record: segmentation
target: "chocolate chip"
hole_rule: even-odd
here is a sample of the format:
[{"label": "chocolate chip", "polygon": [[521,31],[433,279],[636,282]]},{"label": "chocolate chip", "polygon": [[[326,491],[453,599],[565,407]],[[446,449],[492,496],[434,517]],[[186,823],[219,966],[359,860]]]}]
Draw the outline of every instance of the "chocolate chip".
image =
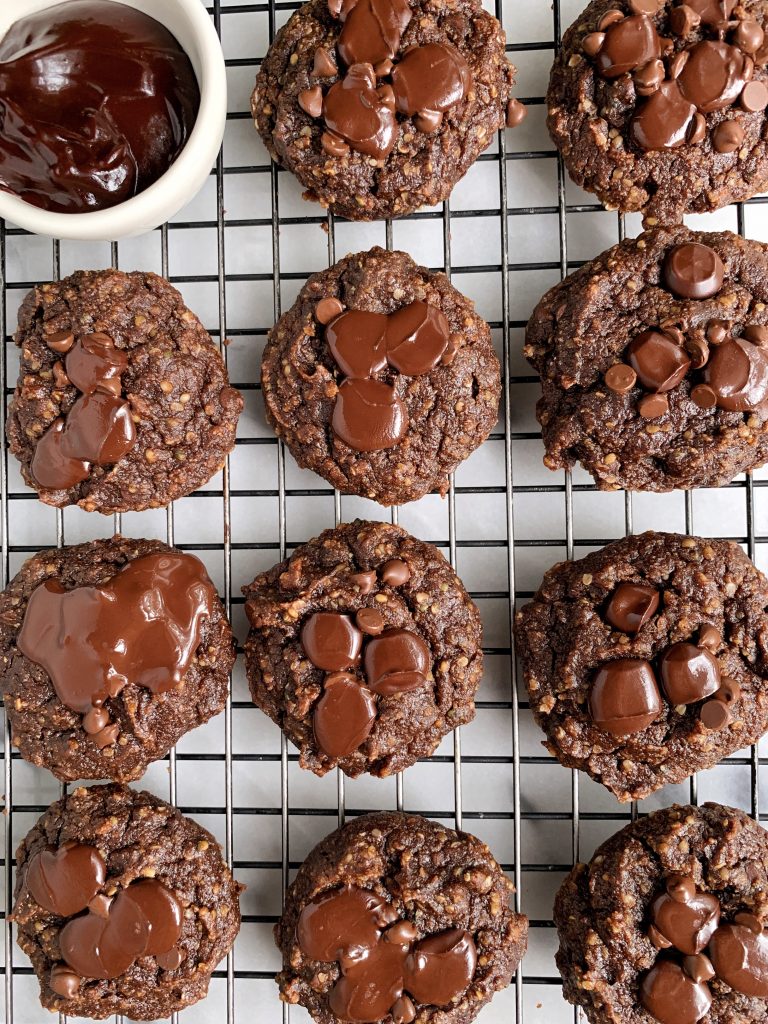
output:
[{"label": "chocolate chip", "polygon": [[377,636],[384,630],[384,618],[378,610],[371,608],[362,608],[356,614],[355,622],[359,630],[368,635]]},{"label": "chocolate chip", "polygon": [[659,88],[665,77],[665,69],[663,63],[659,58],[650,62],[635,72],[633,78],[636,90],[641,96],[649,96]]},{"label": "chocolate chip", "polygon": [[343,312],[345,308],[343,304],[338,298],[330,297],[326,297],[318,302],[315,308],[315,314],[316,318],[321,324],[326,325]]},{"label": "chocolate chip", "polygon": [[656,392],[667,392],[676,387],[686,375],[691,363],[686,351],[664,334],[650,329],[637,336],[627,348],[627,360],[636,373],[641,383],[646,389]]},{"label": "chocolate chip", "polygon": [[633,14],[640,15],[645,15],[652,16],[658,13],[662,5],[663,0],[630,0],[629,5]]},{"label": "chocolate chip", "polygon": [[709,958],[703,953],[692,955],[686,955],[683,959],[683,968],[686,974],[694,981],[698,983],[705,982],[711,979],[715,976],[715,971]]},{"label": "chocolate chip", "polygon": [[719,663],[712,653],[705,648],[699,647],[687,642],[680,642],[672,645],[663,653],[659,661],[660,674],[664,691],[670,703],[674,706],[694,703],[712,695],[719,689],[721,681]]},{"label": "chocolate chip", "polygon": [[763,925],[759,918],[754,914],[749,912],[739,912],[734,917],[735,923],[747,928],[755,934],[760,935],[763,931]]},{"label": "chocolate chip", "polygon": [[726,727],[731,722],[731,714],[726,704],[718,700],[711,700],[704,703],[700,710],[700,719],[705,728],[711,731],[718,731]]},{"label": "chocolate chip", "polygon": [[350,148],[343,139],[331,132],[323,132],[321,136],[321,145],[324,151],[331,156],[339,157],[349,154]]},{"label": "chocolate chip", "polygon": [[60,353],[66,353],[72,348],[75,339],[73,333],[69,331],[59,331],[45,336],[45,343],[51,350]]},{"label": "chocolate chip", "polygon": [[689,144],[694,145],[699,144],[705,137],[707,128],[706,121],[703,115],[697,112],[694,116],[687,134],[686,140]]},{"label": "chocolate chip", "polygon": [[675,56],[669,64],[669,78],[674,80],[678,78],[688,60],[690,55],[688,50],[682,50],[675,55]]},{"label": "chocolate chip", "polygon": [[582,44],[584,52],[590,57],[595,57],[603,45],[605,40],[605,32],[593,32],[584,37]]},{"label": "chocolate chip", "polygon": [[315,86],[302,91],[298,95],[298,104],[301,109],[312,118],[318,118],[322,115],[323,97],[321,86]]},{"label": "chocolate chip", "polygon": [[312,73],[313,77],[334,77],[339,73],[330,51],[323,47],[319,47],[315,50],[314,59],[314,64]]},{"label": "chocolate chip", "polygon": [[768,105],[768,87],[761,81],[753,80],[746,84],[741,94],[740,101],[742,108],[748,112],[757,112],[765,110]]},{"label": "chocolate chip", "polygon": [[710,624],[705,624],[700,628],[698,638],[698,645],[707,649],[714,653],[722,646],[722,638],[717,628]]},{"label": "chocolate chip", "polygon": [[700,15],[688,5],[684,4],[672,9],[670,13],[670,26],[675,34],[683,37],[687,36],[700,25],[701,21]]},{"label": "chocolate chip", "polygon": [[742,336],[747,340],[760,347],[768,347],[768,327],[757,325],[749,325],[744,330]]},{"label": "chocolate chip", "polygon": [[704,337],[703,332],[697,332],[686,339],[685,346],[691,358],[691,366],[694,370],[703,368],[706,364],[709,358],[709,347]]},{"label": "chocolate chip", "polygon": [[757,21],[749,18],[746,18],[738,23],[734,37],[734,41],[745,53],[754,54],[759,51],[763,44],[765,39],[764,31]]},{"label": "chocolate chip", "polygon": [[381,578],[383,582],[393,587],[398,587],[402,586],[410,580],[411,576],[410,568],[406,562],[401,559],[394,558],[386,562],[382,568],[381,573]]},{"label": "chocolate chip", "polygon": [[602,31],[611,26],[625,19],[625,14],[621,10],[611,9],[603,15],[598,24],[598,29]]},{"label": "chocolate chip", "polygon": [[744,141],[745,135],[744,129],[738,122],[731,120],[727,120],[718,125],[713,131],[712,136],[712,143],[716,152],[723,154],[731,153],[739,150]]},{"label": "chocolate chip", "polygon": [[373,571],[368,571],[354,574],[350,576],[350,582],[359,589],[362,594],[369,594],[374,588],[377,581],[376,573]]},{"label": "chocolate chip", "polygon": [[647,660],[635,658],[628,658],[611,661],[597,670],[590,694],[590,711],[592,719],[598,727],[615,736],[626,736],[642,731],[658,718],[662,709],[661,699],[653,669]]},{"label": "chocolate chip", "polygon": [[665,937],[656,927],[655,925],[651,924],[648,930],[648,938],[657,950],[672,948],[672,942]]},{"label": "chocolate chip", "polygon": [[668,398],[662,394],[651,394],[643,397],[638,403],[638,411],[643,418],[648,419],[653,419],[658,418],[664,415],[668,412],[669,405]]},{"label": "chocolate chip", "polygon": [[508,102],[506,109],[506,127],[510,128],[514,128],[518,126],[526,119],[528,112],[527,107],[517,99],[511,98]]},{"label": "chocolate chip", "polygon": [[741,698],[741,688],[737,681],[729,677],[722,678],[721,688],[717,691],[716,698],[728,705],[735,703]]},{"label": "chocolate chip", "polygon": [[443,119],[443,114],[438,111],[433,111],[425,110],[418,113],[414,116],[414,124],[418,130],[425,134],[433,134],[440,126]]},{"label": "chocolate chip", "polygon": [[605,382],[609,389],[619,394],[624,394],[628,392],[635,386],[637,379],[637,373],[629,366],[623,363],[619,363],[609,368],[605,375]]},{"label": "chocolate chip", "polygon": [[706,336],[709,343],[713,345],[719,345],[724,343],[729,336],[731,326],[729,321],[713,320],[709,322],[706,331]]},{"label": "chocolate chip", "polygon": [[717,396],[713,389],[704,383],[696,386],[691,390],[690,396],[692,401],[700,408],[704,410],[708,410],[714,408],[717,404]]}]

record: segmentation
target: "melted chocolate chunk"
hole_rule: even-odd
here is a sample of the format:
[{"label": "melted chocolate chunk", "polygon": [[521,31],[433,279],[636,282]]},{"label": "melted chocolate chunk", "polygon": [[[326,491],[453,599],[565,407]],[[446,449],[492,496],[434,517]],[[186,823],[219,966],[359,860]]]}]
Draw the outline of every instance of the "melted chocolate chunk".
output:
[{"label": "melted chocolate chunk", "polygon": [[646,331],[633,340],[627,350],[627,360],[644,387],[651,391],[659,393],[670,391],[682,381],[691,365],[691,361],[685,349],[676,343],[666,335],[656,331]]},{"label": "melted chocolate chunk", "polygon": [[448,43],[430,43],[410,49],[395,67],[392,74],[392,84],[398,111],[407,115],[413,115],[422,111],[445,112],[462,101],[472,86],[472,74],[468,64],[457,49]]},{"label": "melted chocolate chunk", "polygon": [[661,56],[661,44],[654,23],[646,15],[635,15],[615,22],[608,27],[603,41],[596,58],[599,71],[606,78],[613,78],[642,67]]},{"label": "melted chocolate chunk", "polygon": [[351,5],[344,4],[340,12],[344,22],[337,44],[340,56],[348,67],[360,63],[378,64],[386,59],[394,59],[399,51],[402,35],[412,18],[412,12],[407,0],[357,0]]},{"label": "melted chocolate chunk", "polygon": [[695,981],[677,964],[669,960],[659,960],[643,979],[640,990],[640,1001],[644,1009],[661,1024],[697,1024],[708,1012],[712,1002],[712,996],[706,983]]},{"label": "melted chocolate chunk", "polygon": [[394,146],[397,135],[397,124],[394,112],[394,106],[383,91],[376,88],[376,77],[371,64],[352,64],[344,78],[332,85],[323,100],[323,116],[328,129],[347,142],[352,149],[378,160],[385,160]]},{"label": "melted chocolate chunk", "polygon": [[383,566],[381,570],[381,578],[384,583],[396,588],[402,586],[410,580],[411,576],[411,571],[408,563],[400,559],[389,559]]},{"label": "melted chocolate chunk", "polygon": [[652,666],[648,661],[636,658],[624,658],[610,662],[600,667],[595,675],[590,695],[590,712],[593,720],[598,727],[615,736],[626,736],[643,730],[660,716],[662,709],[661,698]]},{"label": "melted chocolate chunk", "polygon": [[768,400],[768,358],[761,348],[742,338],[736,338],[716,347],[705,369],[705,376],[707,383],[714,393],[718,407],[730,411],[756,411]]},{"label": "melted chocolate chunk", "polygon": [[87,478],[93,465],[104,466],[116,464],[135,444],[136,432],[129,404],[121,398],[121,376],[128,366],[127,354],[116,348],[112,339],[102,332],[82,337],[67,349],[65,364],[67,380],[82,392],[65,418],[55,420],[36,445],[31,467],[34,478],[41,487],[53,489],[67,489]]},{"label": "melted chocolate chunk", "polygon": [[419,376],[429,372],[439,364],[447,348],[451,332],[449,323],[442,312],[435,306],[417,300],[389,315],[385,333],[386,343],[386,357],[390,365],[403,374],[410,376]]},{"label": "melted chocolate chunk", "polygon": [[659,664],[663,688],[666,696],[673,706],[685,705],[697,702],[716,693],[720,686],[720,670],[718,661],[712,653],[705,648],[695,646],[690,643],[681,642],[671,646],[662,654]]},{"label": "melted chocolate chunk", "polygon": [[340,385],[331,421],[332,428],[337,437],[357,451],[366,452],[385,450],[398,444],[408,432],[409,417],[405,404],[391,385],[372,379],[347,379]]},{"label": "melted chocolate chunk", "polygon": [[0,186],[34,205],[56,212],[77,213],[110,207],[140,193],[160,178],[181,152],[193,128],[200,101],[199,87],[191,62],[171,33],[155,19],[128,6],[99,0],[73,0],[17,20],[0,42]]},{"label": "melted chocolate chunk", "polygon": [[349,615],[327,612],[317,612],[310,616],[301,630],[301,643],[307,656],[316,667],[331,672],[339,672],[356,667],[360,659],[362,647],[362,635],[353,623]]},{"label": "melted chocolate chunk", "polygon": [[358,310],[347,310],[326,326],[325,337],[332,355],[339,368],[347,377],[358,378],[367,378],[387,367],[387,350],[385,335],[388,323],[388,316],[382,314]]},{"label": "melted chocolate chunk", "polygon": [[660,604],[660,593],[657,588],[643,584],[621,583],[610,599],[605,612],[608,622],[616,628],[629,633],[637,633],[655,614]]},{"label": "melted chocolate chunk", "polygon": [[704,114],[730,107],[738,98],[751,76],[754,64],[751,59],[739,49],[721,41],[706,40],[697,44],[688,53],[688,58],[677,81],[684,96]]},{"label": "melted chocolate chunk", "polygon": [[30,893],[39,905],[60,917],[70,917],[86,909],[89,903],[104,884],[106,876],[106,865],[99,851],[92,846],[68,843],[56,849],[50,848],[42,850],[29,862],[25,881]]},{"label": "melted chocolate chunk", "polygon": [[144,879],[133,883],[119,893],[110,905],[107,916],[91,911],[87,914],[70,920],[61,931],[59,941],[62,955],[66,963],[82,977],[92,979],[111,979],[123,975],[137,958],[167,953],[174,947],[181,933],[182,908],[175,895],[156,879]]},{"label": "melted chocolate chunk", "polygon": [[755,932],[754,928],[738,923],[724,925],[715,932],[710,943],[710,956],[717,975],[736,991],[748,996],[764,999],[768,998],[768,936],[757,921],[759,931]]},{"label": "melted chocolate chunk", "polygon": [[652,921],[655,927],[678,951],[690,955],[699,954],[706,948],[719,924],[720,916],[720,903],[716,897],[707,893],[698,893],[694,882],[690,877],[672,876],[667,885],[667,892],[658,896],[651,906]]},{"label": "melted chocolate chunk", "polygon": [[694,124],[697,108],[682,95],[677,81],[663,81],[659,87],[640,108],[631,123],[631,135],[634,142],[643,150],[652,151],[676,149],[687,143]]},{"label": "melted chocolate chunk", "polygon": [[[158,694],[180,686],[198,647],[202,622],[211,615],[217,595],[201,562],[192,555],[164,552],[133,559],[103,587],[82,586],[66,591],[56,579],[47,580],[31,594],[17,642],[20,651],[31,661],[44,667],[62,704],[86,717],[130,682]],[[103,717],[91,718],[88,725],[102,737]]]},{"label": "melted chocolate chunk", "polygon": [[414,1000],[423,1005],[446,1006],[467,990],[475,972],[478,955],[471,933],[455,928],[429,936],[414,944],[419,932],[408,922],[401,919],[393,907],[372,893],[353,886],[346,886],[341,889],[326,893],[304,907],[297,923],[296,937],[304,955],[316,960],[339,963],[342,975],[328,994],[329,1009],[344,1021],[379,1022],[390,1013],[405,1024],[415,1017]]},{"label": "melted chocolate chunk", "polygon": [[384,696],[411,691],[425,685],[431,666],[431,654],[429,646],[419,635],[404,629],[388,629],[367,644],[364,657],[365,671],[369,687],[374,693]]},{"label": "melted chocolate chunk", "polygon": [[375,696],[354,676],[344,673],[337,673],[326,677],[323,694],[314,712],[313,719],[314,734],[319,746],[331,758],[342,758],[352,753],[362,745],[370,734],[377,715]]},{"label": "melted chocolate chunk", "polygon": [[664,264],[664,283],[677,296],[690,299],[706,299],[715,295],[722,289],[725,273],[725,269],[719,255],[708,246],[695,242],[688,242],[676,246],[669,252]]}]

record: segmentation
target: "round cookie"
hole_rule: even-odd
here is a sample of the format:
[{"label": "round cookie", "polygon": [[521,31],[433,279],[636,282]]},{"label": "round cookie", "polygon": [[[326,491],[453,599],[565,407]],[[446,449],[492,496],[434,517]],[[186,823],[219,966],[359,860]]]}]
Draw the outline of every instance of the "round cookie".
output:
[{"label": "round cookie", "polygon": [[649,231],[636,239],[624,241],[587,264],[549,292],[538,304],[527,327],[525,355],[542,377],[542,396],[536,408],[546,448],[545,464],[552,469],[569,468],[578,459],[600,488],[660,491],[725,485],[740,473],[761,466],[768,456],[768,246],[726,232],[702,234],[680,226]]},{"label": "round cookie", "polygon": [[353,778],[365,771],[384,778],[431,754],[448,732],[474,718],[474,697],[482,676],[481,626],[479,613],[447,561],[433,545],[416,540],[399,527],[359,520],[330,530],[296,549],[291,558],[258,576],[244,591],[251,629],[245,645],[247,671],[253,700],[301,751],[300,765],[322,776],[336,765]]},{"label": "round cookie", "polygon": [[26,296],[19,310],[16,343],[21,350],[20,374],[6,423],[10,451],[18,458],[24,478],[44,502],[59,507],[76,504],[88,511],[111,513],[161,507],[199,488],[222,467],[235,442],[236,425],[243,405],[240,393],[230,386],[224,362],[198,318],[185,307],[181,294],[165,280],[152,273],[109,271],[79,271],[61,281],[39,285]]},{"label": "round cookie", "polygon": [[108,779],[125,782],[142,776],[150,762],[162,758],[183,735],[224,710],[235,652],[233,634],[218,596],[200,560],[159,542],[117,537],[38,553],[27,561],[0,597],[0,660],[1,684],[13,742],[26,760],[49,769],[59,780]]},{"label": "round cookie", "polygon": [[78,788],[49,807],[19,846],[13,915],[19,946],[30,959],[40,984],[42,1006],[75,1017],[102,1019],[118,1013],[139,1021],[163,1018],[205,997],[213,970],[229,951],[240,928],[239,883],[234,881],[213,835],[173,807],[150,794],[115,785]]},{"label": "round cookie", "polygon": [[584,771],[611,790],[619,800],[642,799],[668,783],[676,783],[758,740],[768,728],[768,615],[768,582],[735,543],[650,532],[616,541],[578,561],[558,563],[547,574],[534,599],[516,614],[516,637],[532,711],[547,737],[545,746],[564,765]]},{"label": "round cookie", "polygon": [[768,102],[768,2],[758,0],[689,0],[681,5],[675,0],[594,0],[565,34],[552,71],[547,99],[549,130],[574,182],[597,195],[609,209],[642,213],[646,226],[679,223],[685,214],[711,211],[762,192],[768,183],[768,146],[766,142],[766,106]]},{"label": "round cookie", "polygon": [[582,1007],[590,1024],[695,1024],[700,1018],[715,1024],[763,1021],[768,1013],[768,896],[768,835],[742,811],[709,802],[702,807],[674,806],[638,819],[603,843],[589,863],[576,865],[557,895],[553,914],[561,943],[556,958],[564,983],[564,994],[570,1002]]},{"label": "round cookie", "polygon": [[258,73],[251,106],[258,132],[273,159],[293,172],[307,191],[304,196],[353,221],[400,216],[419,207],[443,202],[505,122],[519,124],[526,109],[510,96],[515,70],[505,57],[505,35],[497,20],[485,12],[477,0],[458,0],[449,7],[432,0],[313,0],[301,7],[278,33]]},{"label": "round cookie", "polygon": [[473,304],[452,287],[445,276],[417,266],[407,254],[376,249],[346,257],[329,269],[310,277],[293,306],[270,332],[262,362],[262,385],[267,418],[302,467],[312,469],[343,492],[362,495],[387,506],[415,500],[432,490],[448,491],[450,473],[486,439],[497,419],[500,394],[500,369],[487,324],[476,314]]},{"label": "round cookie", "polygon": [[[347,1020],[390,1021],[396,1024],[469,1024],[495,993],[507,986],[526,949],[528,921],[508,908],[513,887],[485,845],[467,833],[457,832],[418,816],[393,812],[363,815],[326,837],[308,856],[288,890],[282,918],[275,927],[275,940],[283,955],[283,968],[277,979],[284,1001],[304,1006],[318,1024],[338,1024]],[[358,948],[369,952],[365,959],[347,955]]]}]

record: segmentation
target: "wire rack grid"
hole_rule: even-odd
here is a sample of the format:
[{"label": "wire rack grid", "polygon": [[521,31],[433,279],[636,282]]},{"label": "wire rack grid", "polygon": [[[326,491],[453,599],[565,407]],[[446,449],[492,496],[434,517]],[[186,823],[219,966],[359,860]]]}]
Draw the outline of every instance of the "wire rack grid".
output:
[{"label": "wire rack grid", "polygon": [[[246,404],[235,451],[221,475],[168,510],[108,517],[45,508],[25,486],[5,449],[0,464],[0,521],[3,584],[38,549],[112,534],[159,537],[201,556],[221,592],[241,642],[247,630],[239,587],[305,540],[344,518],[389,518],[440,547],[461,575],[484,616],[486,668],[474,722],[445,741],[434,755],[392,780],[317,778],[298,769],[296,753],[249,701],[240,650],[226,713],[185,738],[166,760],[152,766],[140,785],[173,802],[214,832],[247,891],[243,899],[243,927],[232,954],[215,973],[208,999],[183,1013],[184,1022],[308,1022],[306,1012],[280,1004],[272,978],[280,963],[270,937],[285,886],[313,844],[347,817],[369,810],[405,808],[469,830],[487,841],[516,884],[515,904],[532,918],[530,950],[512,986],[481,1012],[481,1024],[563,1024],[580,1018],[562,999],[553,953],[552,898],[569,866],[636,814],[679,800],[714,799],[744,807],[759,819],[761,755],[754,747],[682,786],[669,787],[639,806],[621,806],[587,778],[565,770],[544,752],[516,673],[512,634],[515,604],[530,597],[547,567],[627,533],[653,527],[727,537],[739,541],[763,569],[768,561],[768,473],[758,472],[721,490],[669,495],[600,494],[584,473],[552,474],[541,467],[541,441],[533,410],[539,385],[520,355],[526,318],[544,289],[640,224],[611,215],[568,182],[545,131],[543,98],[551,60],[562,30],[580,13],[580,0],[485,0],[507,29],[509,57],[519,68],[517,94],[530,105],[530,117],[519,130],[501,134],[443,206],[392,222],[364,225],[339,221],[302,201],[297,182],[271,164],[250,123],[247,96],[268,43],[299,2],[207,3],[224,46],[230,87],[230,112],[223,151],[202,194],[168,225],[145,237],[105,246],[47,242],[0,221],[0,320],[5,332],[0,378],[3,420],[19,362],[12,339],[17,306],[32,284],[83,268],[153,269],[172,280],[218,342]],[[300,471],[263,422],[258,367],[266,333],[310,273],[374,243],[406,250],[431,268],[445,270],[491,324],[504,371],[502,416],[490,439],[456,474],[446,501],[434,495],[390,513],[363,499],[340,496],[311,473]],[[2,995],[5,1024],[40,1024],[51,1016],[38,1005],[36,979],[16,943],[6,911],[12,902],[14,849],[60,788],[50,775],[23,762],[11,748],[7,724],[4,731]],[[762,198],[695,222],[768,238],[768,209]]]}]

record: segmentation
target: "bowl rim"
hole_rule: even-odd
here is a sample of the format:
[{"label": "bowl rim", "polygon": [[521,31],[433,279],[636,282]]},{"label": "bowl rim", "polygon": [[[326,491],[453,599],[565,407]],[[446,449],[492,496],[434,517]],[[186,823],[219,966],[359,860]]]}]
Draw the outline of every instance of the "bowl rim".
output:
[{"label": "bowl rim", "polygon": [[[200,102],[194,127],[178,157],[156,182],[137,195],[108,209],[78,213],[48,211],[25,201],[13,193],[0,190],[0,217],[32,233],[57,238],[110,241],[152,230],[173,216],[199,191],[213,167],[224,133],[227,109],[227,86],[225,61],[219,36],[203,2],[198,0],[107,0],[142,11],[176,33],[169,23],[169,13],[174,10],[186,17],[198,52],[190,52],[190,47],[182,47],[192,62],[200,90]],[[15,9],[6,29],[0,29],[0,37],[15,22],[27,15],[60,5],[68,0],[15,0]]]}]

